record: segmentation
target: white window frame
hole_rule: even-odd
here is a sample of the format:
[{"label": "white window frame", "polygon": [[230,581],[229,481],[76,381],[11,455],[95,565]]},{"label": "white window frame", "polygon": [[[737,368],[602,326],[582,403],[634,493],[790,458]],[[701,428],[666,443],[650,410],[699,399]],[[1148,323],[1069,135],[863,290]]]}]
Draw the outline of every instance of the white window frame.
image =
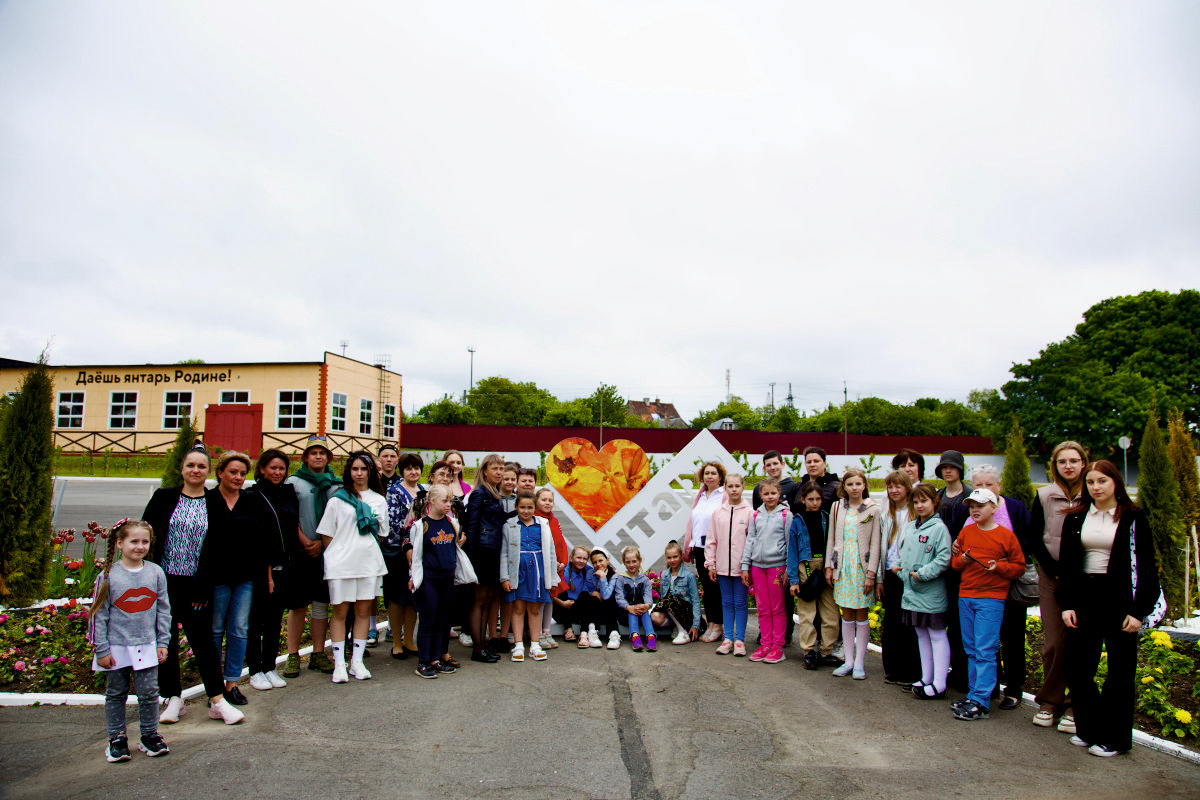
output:
[{"label": "white window frame", "polygon": [[347,428],[348,395],[344,393],[331,392],[330,413],[330,432],[336,432],[345,433]]},{"label": "white window frame", "polygon": [[395,404],[383,403],[382,431],[382,437],[386,439],[396,439],[397,408]]},{"label": "white window frame", "polygon": [[[247,390],[221,390],[219,397],[220,397],[219,404],[249,404],[250,400],[250,392]],[[238,400],[236,396],[240,394],[245,396],[245,400]],[[231,396],[234,399],[226,399]]]},{"label": "white window frame", "polygon": [[373,426],[374,406],[374,401],[367,398],[360,398],[359,419],[359,435],[372,435]]},{"label": "white window frame", "polygon": [[[163,415],[162,424],[163,430],[179,430],[183,425],[183,419],[191,417],[194,396],[193,391],[169,390],[164,392],[163,399]],[[173,394],[177,397],[173,402],[170,398]],[[169,424],[173,419],[177,424]],[[186,408],[186,413],[182,410]]]},{"label": "white window frame", "polygon": [[[59,429],[82,429],[83,425],[86,399],[86,392],[60,391],[58,395],[58,403],[56,413],[55,427]],[[63,413],[64,406],[68,407],[67,413]],[[62,424],[65,419],[67,424]]]},{"label": "white window frame", "polygon": [[[307,419],[308,413],[308,390],[277,390],[276,415],[276,430],[307,430],[308,426]],[[299,414],[295,413],[297,407],[303,407],[303,412]],[[289,410],[286,414],[282,411],[285,407]],[[289,395],[285,401],[285,395]]]},{"label": "white window frame", "polygon": [[[137,428],[137,418],[139,398],[139,391],[110,391],[108,419],[108,429],[113,430],[128,430]],[[114,414],[119,404],[122,414],[118,417]],[[113,425],[114,421],[119,419],[123,424]],[[117,396],[121,396],[122,400],[118,405],[116,401]],[[132,396],[132,404],[128,401]],[[128,412],[132,408],[132,415]]]}]

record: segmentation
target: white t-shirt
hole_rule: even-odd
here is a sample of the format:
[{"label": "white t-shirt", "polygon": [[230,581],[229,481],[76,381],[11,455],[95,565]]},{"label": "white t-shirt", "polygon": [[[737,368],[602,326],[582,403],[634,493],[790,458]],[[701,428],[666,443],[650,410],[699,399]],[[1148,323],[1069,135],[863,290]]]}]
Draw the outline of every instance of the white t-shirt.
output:
[{"label": "white t-shirt", "polygon": [[726,496],[724,487],[719,487],[705,495],[701,495],[692,510],[691,518],[692,528],[692,534],[691,547],[696,548],[704,548],[707,534],[711,524],[713,512],[719,509]]},{"label": "white t-shirt", "polygon": [[324,514],[316,530],[317,534],[331,537],[332,541],[324,552],[324,579],[370,578],[385,575],[387,570],[379,544],[388,534],[388,512],[385,497],[369,489],[362,492],[361,499],[370,506],[379,522],[378,541],[375,537],[359,534],[355,509],[351,504],[335,497],[329,500]]}]

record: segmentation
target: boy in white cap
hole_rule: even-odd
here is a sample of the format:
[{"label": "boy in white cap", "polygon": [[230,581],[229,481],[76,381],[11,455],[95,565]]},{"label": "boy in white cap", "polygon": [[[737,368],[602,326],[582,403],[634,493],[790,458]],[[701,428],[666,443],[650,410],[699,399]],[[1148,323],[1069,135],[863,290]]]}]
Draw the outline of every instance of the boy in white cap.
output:
[{"label": "boy in white cap", "polygon": [[952,568],[962,574],[959,592],[959,612],[962,641],[968,657],[969,691],[967,697],[953,705],[955,718],[969,721],[987,719],[992,691],[996,684],[1000,630],[1010,583],[1025,572],[1025,559],[1014,532],[997,524],[993,519],[999,499],[989,489],[975,489],[965,501],[972,521],[965,525],[952,546]]}]

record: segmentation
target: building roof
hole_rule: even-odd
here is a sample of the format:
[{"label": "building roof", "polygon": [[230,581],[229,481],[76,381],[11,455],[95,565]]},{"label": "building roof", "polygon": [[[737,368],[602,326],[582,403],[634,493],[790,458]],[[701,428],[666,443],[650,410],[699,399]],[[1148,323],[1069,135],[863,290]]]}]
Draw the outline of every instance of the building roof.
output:
[{"label": "building roof", "polygon": [[626,408],[627,414],[649,422],[653,422],[661,426],[666,426],[673,420],[681,419],[680,414],[672,403],[663,403],[656,397],[652,403],[649,398],[645,398],[641,401],[629,400]]}]

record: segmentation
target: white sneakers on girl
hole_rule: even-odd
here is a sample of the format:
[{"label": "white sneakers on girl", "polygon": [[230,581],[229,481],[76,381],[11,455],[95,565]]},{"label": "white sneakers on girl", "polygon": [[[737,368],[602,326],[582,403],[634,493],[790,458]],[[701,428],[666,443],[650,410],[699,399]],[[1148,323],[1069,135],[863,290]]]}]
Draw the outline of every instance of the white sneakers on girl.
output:
[{"label": "white sneakers on girl", "polygon": [[529,653],[531,658],[536,661],[542,661],[547,660],[547,656],[539,642],[533,642],[530,646]]},{"label": "white sneakers on girl", "polygon": [[620,648],[621,639],[619,631],[613,630],[609,635],[607,647],[608,650],[616,650]]},{"label": "white sneakers on girl", "polygon": [[[524,643],[519,643],[515,644],[511,652],[511,660],[514,662],[523,662],[525,658]],[[536,644],[531,646],[531,652],[533,646],[537,646]]]},{"label": "white sneakers on girl", "polygon": [[690,638],[687,632],[681,629],[680,629],[676,635],[672,640],[672,644],[677,645],[683,645],[689,643]]},{"label": "white sneakers on girl", "polygon": [[273,670],[263,673],[273,688],[284,688],[287,686],[287,682],[283,678],[279,676],[275,670]]},{"label": "white sneakers on girl", "polygon": [[264,673],[259,672],[250,677],[249,684],[253,689],[261,691],[266,691],[274,688],[272,684]]},{"label": "white sneakers on girl", "polygon": [[180,718],[186,714],[186,708],[180,696],[174,696],[169,698],[165,708],[159,718],[159,722],[165,724],[173,724],[178,722]]},{"label": "white sneakers on girl", "polygon": [[719,655],[726,655],[731,653],[734,648],[734,642],[728,639],[725,639],[715,652]]},{"label": "white sneakers on girl", "polygon": [[336,664],[331,678],[331,683],[348,683],[348,676],[347,669],[344,663],[340,664]]},{"label": "white sneakers on girl", "polygon": [[227,725],[232,725],[237,724],[244,720],[244,714],[223,698],[210,703],[209,712],[209,718],[222,721]]},{"label": "white sneakers on girl", "polygon": [[372,675],[362,660],[353,660],[349,672],[358,680],[368,680],[372,678]]}]

